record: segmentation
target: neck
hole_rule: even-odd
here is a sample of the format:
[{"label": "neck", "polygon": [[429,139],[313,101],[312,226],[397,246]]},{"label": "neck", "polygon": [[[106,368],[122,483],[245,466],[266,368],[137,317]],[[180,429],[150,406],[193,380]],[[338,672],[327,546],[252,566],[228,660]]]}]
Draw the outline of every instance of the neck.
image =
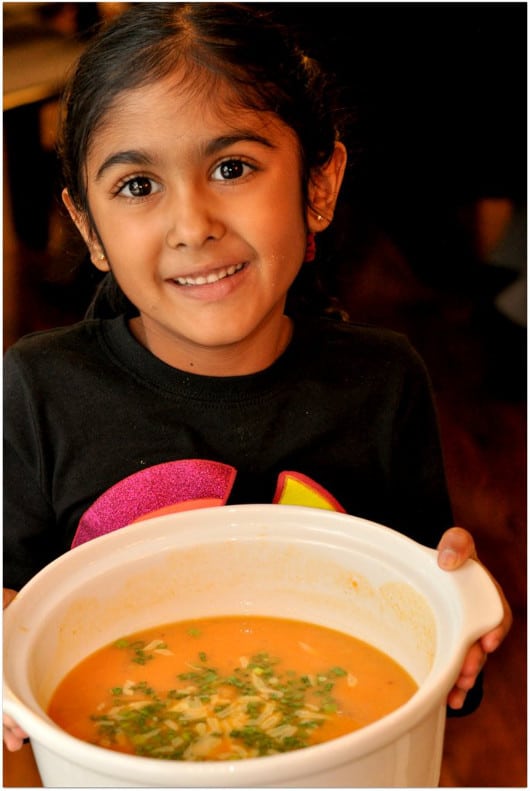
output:
[{"label": "neck", "polygon": [[270,326],[258,328],[253,334],[242,341],[224,346],[203,346],[174,339],[169,339],[152,328],[147,328],[140,316],[130,320],[129,324],[130,330],[138,342],[165,363],[180,370],[200,375],[225,377],[248,375],[266,369],[278,359],[290,343],[293,328],[292,320],[283,314],[279,320]]}]

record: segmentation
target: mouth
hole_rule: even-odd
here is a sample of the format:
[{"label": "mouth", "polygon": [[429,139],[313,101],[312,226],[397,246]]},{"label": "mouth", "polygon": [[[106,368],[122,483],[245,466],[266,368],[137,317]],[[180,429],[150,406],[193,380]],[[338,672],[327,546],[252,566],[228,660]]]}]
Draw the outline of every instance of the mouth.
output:
[{"label": "mouth", "polygon": [[196,286],[209,285],[232,276],[243,269],[245,265],[245,262],[239,264],[221,268],[206,274],[197,275],[195,276],[187,275],[174,278],[174,282],[180,286]]}]

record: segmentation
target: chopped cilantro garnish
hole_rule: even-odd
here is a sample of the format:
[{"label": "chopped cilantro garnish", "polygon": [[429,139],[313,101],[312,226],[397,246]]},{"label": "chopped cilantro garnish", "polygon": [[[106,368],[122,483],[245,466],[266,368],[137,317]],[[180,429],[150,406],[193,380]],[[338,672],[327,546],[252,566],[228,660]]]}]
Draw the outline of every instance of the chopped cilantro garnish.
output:
[{"label": "chopped cilantro garnish", "polygon": [[[207,664],[207,654],[201,650],[198,654],[199,662],[186,671],[176,675],[177,686],[164,692],[157,691],[146,680],[111,688],[113,700],[109,710],[92,716],[103,742],[111,745],[126,740],[136,754],[167,759],[190,760],[205,760],[216,757],[201,752],[201,739],[209,738],[213,749],[222,744],[222,759],[232,759],[285,752],[310,745],[313,732],[338,710],[338,704],[332,695],[336,679],[348,674],[342,667],[334,667],[315,676],[301,675],[292,670],[279,671],[280,660],[266,652],[257,653],[225,675]],[[132,662],[143,664],[158,657],[145,649],[147,642],[122,639],[115,642],[115,646],[130,653]],[[187,631],[194,636],[200,636],[200,630],[193,628]],[[227,701],[227,688],[233,688]],[[166,644],[161,642],[155,646],[166,648]],[[233,715],[238,724],[231,725]]]}]

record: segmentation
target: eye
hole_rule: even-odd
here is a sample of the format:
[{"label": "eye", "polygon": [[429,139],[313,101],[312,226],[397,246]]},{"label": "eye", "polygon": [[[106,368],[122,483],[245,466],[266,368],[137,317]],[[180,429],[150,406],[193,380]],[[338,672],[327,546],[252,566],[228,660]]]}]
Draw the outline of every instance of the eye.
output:
[{"label": "eye", "polygon": [[215,168],[212,174],[213,180],[235,180],[247,176],[256,169],[255,167],[238,158],[231,158],[223,161],[218,165]]},{"label": "eye", "polygon": [[131,198],[141,198],[146,197],[161,190],[161,186],[151,178],[144,176],[135,176],[134,178],[130,178],[119,186],[118,190],[118,194]]}]

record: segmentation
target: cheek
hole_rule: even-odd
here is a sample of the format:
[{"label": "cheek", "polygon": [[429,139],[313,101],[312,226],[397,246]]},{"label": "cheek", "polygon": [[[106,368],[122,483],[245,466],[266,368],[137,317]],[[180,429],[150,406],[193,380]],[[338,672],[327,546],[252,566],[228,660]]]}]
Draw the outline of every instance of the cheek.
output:
[{"label": "cheek", "polygon": [[147,264],[150,256],[154,254],[161,246],[163,242],[163,238],[153,224],[144,222],[138,217],[127,218],[127,220],[110,213],[106,216],[102,217],[100,222],[97,226],[109,259],[114,267],[125,266],[130,269],[134,269],[139,263]]},{"label": "cheek", "polygon": [[274,250],[270,254],[267,276],[270,286],[282,292],[286,292],[290,287],[304,264],[306,245],[306,239],[305,232],[300,233],[293,229],[276,238]]},{"label": "cheek", "polygon": [[293,190],[290,195],[287,191],[277,193],[268,201],[260,216],[254,216],[254,222],[255,228],[262,238],[264,244],[275,249],[276,254],[292,257],[301,262],[304,258],[307,236],[307,231],[300,193]]},{"label": "cheek", "polygon": [[293,266],[300,266],[304,260],[307,242],[307,231],[303,219],[300,215],[293,215],[290,220],[285,216],[282,218],[282,222],[276,227],[277,235],[277,243],[279,252],[283,252],[283,255],[291,261]]}]

